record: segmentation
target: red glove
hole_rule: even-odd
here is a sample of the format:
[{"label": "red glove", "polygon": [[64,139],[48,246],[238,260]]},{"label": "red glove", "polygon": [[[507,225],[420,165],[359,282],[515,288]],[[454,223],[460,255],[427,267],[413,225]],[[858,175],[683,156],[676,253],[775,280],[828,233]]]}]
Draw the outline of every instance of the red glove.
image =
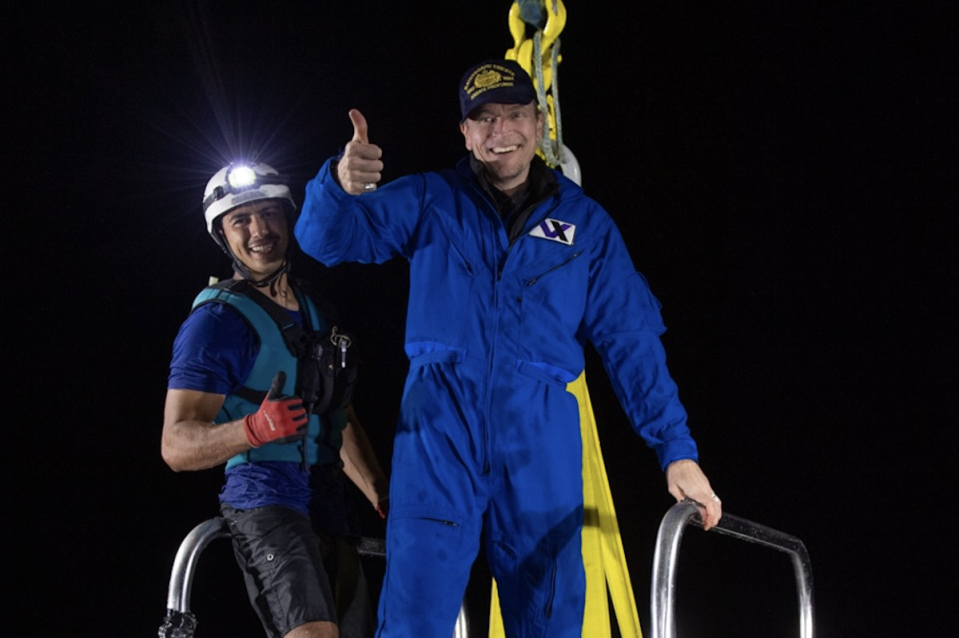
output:
[{"label": "red glove", "polygon": [[270,390],[257,412],[247,415],[243,421],[245,433],[251,446],[255,448],[270,442],[281,443],[288,443],[305,436],[308,425],[308,418],[302,400],[296,397],[286,397],[281,395],[286,379],[286,373],[280,370],[273,379]]}]

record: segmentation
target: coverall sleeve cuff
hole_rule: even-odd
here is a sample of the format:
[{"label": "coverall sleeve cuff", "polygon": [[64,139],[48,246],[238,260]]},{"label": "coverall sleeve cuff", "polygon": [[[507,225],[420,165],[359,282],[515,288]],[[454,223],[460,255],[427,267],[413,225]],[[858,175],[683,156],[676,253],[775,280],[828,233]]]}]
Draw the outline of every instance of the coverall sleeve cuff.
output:
[{"label": "coverall sleeve cuff", "polygon": [[667,467],[675,461],[688,459],[699,463],[698,450],[695,442],[690,439],[682,439],[666,442],[656,448],[656,452],[659,460],[662,472],[665,472]]}]

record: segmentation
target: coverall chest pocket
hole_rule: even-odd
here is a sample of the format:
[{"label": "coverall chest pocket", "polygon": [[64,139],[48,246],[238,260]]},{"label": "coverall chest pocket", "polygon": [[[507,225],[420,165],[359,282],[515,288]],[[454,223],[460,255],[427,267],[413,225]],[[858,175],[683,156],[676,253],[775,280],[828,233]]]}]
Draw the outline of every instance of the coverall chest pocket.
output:
[{"label": "coverall chest pocket", "polygon": [[[522,340],[529,350],[529,356],[532,361],[546,361],[557,358],[572,363],[562,351],[567,348],[579,349],[575,341],[575,336],[583,317],[587,295],[588,280],[587,263],[580,252],[558,253],[552,260],[542,260],[522,274],[519,279],[517,300],[519,304]],[[579,360],[580,355],[573,358]]]},{"label": "coverall chest pocket", "polygon": [[441,222],[426,225],[420,238],[421,246],[410,261],[412,285],[409,298],[408,328],[407,341],[430,341],[449,344],[457,344],[468,338],[472,328],[468,319],[474,311],[475,298],[474,289],[476,282],[474,259],[464,246]]}]

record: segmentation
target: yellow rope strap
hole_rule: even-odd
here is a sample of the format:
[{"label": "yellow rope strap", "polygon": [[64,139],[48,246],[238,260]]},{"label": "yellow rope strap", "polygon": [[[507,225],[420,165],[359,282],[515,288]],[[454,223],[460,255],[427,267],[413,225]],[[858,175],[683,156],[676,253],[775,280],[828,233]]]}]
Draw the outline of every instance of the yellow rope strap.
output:
[{"label": "yellow rope strap", "polygon": [[[568,391],[576,396],[579,404],[583,448],[584,524],[582,535],[582,549],[586,578],[586,599],[582,638],[608,637],[610,633],[609,600],[612,601],[620,633],[623,638],[642,638],[638,614],[607,476],[584,373],[567,387]],[[489,638],[505,638],[505,633],[494,580],[491,605]]]}]

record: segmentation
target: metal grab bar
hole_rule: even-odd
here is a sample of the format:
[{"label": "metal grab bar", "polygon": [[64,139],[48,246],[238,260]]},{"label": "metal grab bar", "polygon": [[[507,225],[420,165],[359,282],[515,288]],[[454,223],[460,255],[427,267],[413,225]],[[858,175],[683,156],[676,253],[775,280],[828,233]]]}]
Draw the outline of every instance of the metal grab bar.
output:
[{"label": "metal grab bar", "polygon": [[[175,558],[168,590],[167,603],[167,614],[158,631],[159,638],[193,638],[197,622],[195,617],[189,610],[192,584],[199,556],[212,541],[221,538],[228,538],[230,534],[225,518],[215,517],[201,523],[191,530],[181,543]],[[363,537],[358,547],[359,555],[385,557],[385,544],[383,540]],[[459,611],[454,630],[453,638],[469,638],[469,625],[465,599]]]},{"label": "metal grab bar", "polygon": [[215,539],[229,537],[229,531],[225,518],[215,517],[199,524],[184,538],[179,547],[175,558],[168,590],[167,603],[167,614],[158,631],[159,638],[193,638],[197,622],[195,617],[189,610],[189,606],[192,584],[198,559],[201,552]]},{"label": "metal grab bar", "polygon": [[[675,593],[675,569],[683,532],[688,524],[703,527],[698,507],[692,500],[686,500],[673,506],[668,510],[659,527],[654,558],[651,593],[651,608],[652,638],[676,638],[676,624],[674,614]],[[814,629],[813,616],[813,597],[811,564],[804,544],[797,538],[739,517],[724,513],[720,523],[710,531],[773,548],[789,554],[793,565],[798,595],[801,638],[813,638]]]},{"label": "metal grab bar", "polygon": [[168,609],[188,614],[192,584],[199,555],[215,539],[229,537],[229,530],[224,518],[216,517],[203,522],[195,527],[182,541],[175,558],[168,591],[167,604]]}]

